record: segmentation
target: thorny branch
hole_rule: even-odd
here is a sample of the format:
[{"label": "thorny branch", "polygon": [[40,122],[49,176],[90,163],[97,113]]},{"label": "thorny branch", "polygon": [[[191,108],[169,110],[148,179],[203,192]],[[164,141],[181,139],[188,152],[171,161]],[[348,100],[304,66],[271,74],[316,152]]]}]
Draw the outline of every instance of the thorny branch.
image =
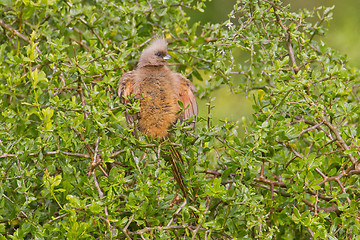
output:
[{"label": "thorny branch", "polygon": [[293,70],[296,74],[299,70],[299,69],[296,62],[294,51],[292,45],[292,41],[290,33],[288,28],[284,26],[284,25],[280,17],[277,13],[277,7],[275,3],[274,2],[272,3],[273,7],[273,11],[278,23],[281,27],[286,33],[287,38],[288,52],[290,58],[293,66]]},{"label": "thorny branch", "polygon": [[[344,139],[342,137],[338,129],[322,113],[318,119],[318,122],[307,120],[302,116],[295,116],[296,122],[292,122],[291,125],[301,121],[311,126],[304,129],[300,132],[299,136],[311,131],[315,131],[324,132],[325,134],[331,141],[325,144],[325,146],[334,143],[339,147],[339,151],[334,151],[331,153],[339,152],[343,152],[351,149]],[[318,173],[322,179],[316,186],[322,186],[327,183],[334,182],[338,185],[342,194],[348,194],[341,179],[345,177],[347,178],[351,176],[351,175],[360,174],[359,165],[358,161],[354,158],[352,154],[348,153],[347,155],[353,164],[347,167],[344,164],[344,168],[337,176],[328,176],[322,172],[320,168],[315,168],[316,173]],[[320,192],[325,190],[322,188],[314,192],[309,189],[305,189],[305,193],[315,196],[316,201],[314,203],[304,198],[303,202],[316,212],[320,210],[327,212],[335,212],[338,214],[342,214],[335,202],[333,202],[331,207],[319,207],[319,200],[324,200],[329,203],[334,198],[320,193]],[[270,190],[272,194],[275,192],[286,197],[292,196],[284,191],[282,191],[274,188],[274,186],[278,186],[286,190],[288,187],[286,183],[276,180],[267,179],[264,175],[264,162],[259,175],[254,181],[259,182],[253,185]],[[314,148],[314,143],[310,144],[309,150],[305,158],[301,153],[294,149],[294,147],[286,141],[281,141],[277,140],[277,142],[281,144],[289,150],[294,156],[286,165],[286,168],[295,158],[299,158],[302,161],[309,157],[310,151]],[[350,205],[351,201],[350,197],[346,195],[347,204]],[[317,104],[310,100],[309,100],[310,104]],[[259,183],[264,183],[267,185],[259,184]],[[324,147],[323,145],[320,149]]]},{"label": "thorny branch", "polygon": [[9,31],[23,40],[28,43],[30,42],[29,39],[19,32],[6,23],[5,22],[3,19],[0,19],[0,24],[1,26]]},{"label": "thorny branch", "polygon": [[77,134],[77,135],[82,141],[86,148],[91,158],[92,159],[93,159],[94,149],[91,148],[91,147],[86,141],[82,134],[78,131],[72,126],[69,127]]}]

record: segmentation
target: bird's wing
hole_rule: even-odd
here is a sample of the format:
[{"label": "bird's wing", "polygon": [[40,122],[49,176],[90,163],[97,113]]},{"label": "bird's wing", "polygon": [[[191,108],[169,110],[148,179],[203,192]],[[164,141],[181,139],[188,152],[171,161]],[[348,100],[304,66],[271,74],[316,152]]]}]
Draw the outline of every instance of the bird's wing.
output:
[{"label": "bird's wing", "polygon": [[[118,91],[118,95],[119,99],[122,104],[127,104],[128,102],[127,98],[134,94],[134,86],[135,72],[133,71],[131,71],[124,74],[119,81],[118,86],[119,84]],[[124,114],[128,124],[131,126],[134,121],[134,119],[132,115],[128,113],[127,109],[126,112]]]},{"label": "bird's wing", "polygon": [[179,80],[179,100],[183,103],[184,107],[184,111],[179,118],[180,120],[184,120],[189,118],[194,115],[196,120],[196,118],[198,114],[198,107],[194,94],[195,91],[196,93],[196,89],[192,82],[187,79],[183,76],[181,74],[177,73],[176,75]]},{"label": "bird's wing", "polygon": [[124,74],[119,81],[118,86],[119,84],[118,91],[118,96],[120,100],[121,103],[125,105],[126,101],[125,97],[129,97],[133,92],[134,78],[134,71],[131,71]]}]

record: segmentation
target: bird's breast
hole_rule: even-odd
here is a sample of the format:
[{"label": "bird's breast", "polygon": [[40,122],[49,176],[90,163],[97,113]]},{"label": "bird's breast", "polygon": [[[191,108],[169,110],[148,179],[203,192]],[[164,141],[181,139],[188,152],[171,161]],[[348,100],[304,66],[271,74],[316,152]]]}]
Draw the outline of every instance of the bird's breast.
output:
[{"label": "bird's breast", "polygon": [[145,97],[149,97],[155,100],[157,99],[160,100],[170,99],[174,98],[175,89],[176,89],[170,78],[171,77],[166,74],[153,74],[145,76],[144,77],[141,82],[140,89],[141,94]]},{"label": "bird's breast", "polygon": [[176,87],[172,78],[171,74],[165,71],[154,71],[145,73],[140,75],[138,81],[139,81],[140,107],[139,129],[149,135],[162,137],[166,136],[168,127],[176,120],[179,109],[176,92],[177,87]]}]

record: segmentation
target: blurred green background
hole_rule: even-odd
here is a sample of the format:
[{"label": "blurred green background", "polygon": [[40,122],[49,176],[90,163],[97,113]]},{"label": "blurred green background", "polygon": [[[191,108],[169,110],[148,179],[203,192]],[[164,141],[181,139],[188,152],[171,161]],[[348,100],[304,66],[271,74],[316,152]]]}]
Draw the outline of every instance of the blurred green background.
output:
[{"label": "blurred green background", "polygon": [[[304,8],[311,10],[320,6],[335,6],[333,13],[333,19],[328,26],[329,30],[327,35],[321,39],[330,47],[348,56],[351,66],[358,68],[360,67],[360,40],[357,39],[360,35],[360,0],[344,0],[340,1],[330,0],[283,0],[284,5],[290,4],[290,8],[294,11]],[[252,107],[252,101],[251,96],[240,95],[232,94],[228,87],[222,87],[214,92],[215,101],[211,104],[215,106],[212,112],[214,123],[219,123],[220,118],[221,120],[239,121],[241,126],[242,119],[246,119],[247,122],[251,121],[251,116],[253,112]],[[206,3],[207,7],[203,13],[189,11],[188,14],[190,15],[193,22],[203,22],[222,23],[228,19],[227,15],[231,11],[236,0],[214,0]],[[207,108],[206,104],[207,100],[203,99],[199,101],[199,116],[207,116]],[[243,135],[243,130],[239,129],[240,134]],[[200,81],[196,84],[203,84]]]}]

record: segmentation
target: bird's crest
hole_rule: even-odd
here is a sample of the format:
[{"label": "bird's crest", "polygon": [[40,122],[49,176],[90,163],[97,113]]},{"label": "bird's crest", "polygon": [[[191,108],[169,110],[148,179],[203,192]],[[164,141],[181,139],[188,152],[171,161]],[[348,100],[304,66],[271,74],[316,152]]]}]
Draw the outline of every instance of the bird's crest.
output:
[{"label": "bird's crest", "polygon": [[153,51],[167,52],[167,41],[162,37],[156,37],[151,43],[144,51],[148,50]]}]

